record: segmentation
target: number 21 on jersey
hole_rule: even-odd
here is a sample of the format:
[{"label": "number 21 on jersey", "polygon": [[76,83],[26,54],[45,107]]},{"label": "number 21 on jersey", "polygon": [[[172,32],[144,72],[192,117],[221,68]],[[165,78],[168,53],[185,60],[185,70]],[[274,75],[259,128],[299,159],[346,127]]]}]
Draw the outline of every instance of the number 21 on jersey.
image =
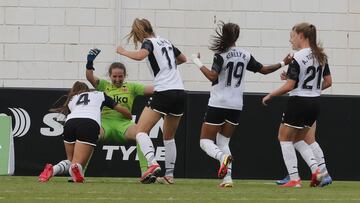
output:
[{"label": "number 21 on jersey", "polygon": [[[320,89],[321,82],[323,69],[321,66],[319,66],[316,68],[313,66],[309,66],[306,70],[306,78],[302,86],[303,89],[311,90],[313,87],[314,86],[307,84],[310,83],[315,79],[317,81],[313,81],[316,82],[316,88],[319,89]],[[313,82],[312,84],[314,84]]]}]

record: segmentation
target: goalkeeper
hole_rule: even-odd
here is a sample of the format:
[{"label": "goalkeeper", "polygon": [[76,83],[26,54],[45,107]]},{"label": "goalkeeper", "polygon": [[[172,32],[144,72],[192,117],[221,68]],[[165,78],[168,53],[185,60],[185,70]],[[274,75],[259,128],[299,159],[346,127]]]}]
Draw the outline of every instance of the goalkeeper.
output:
[{"label": "goalkeeper", "polygon": [[[96,90],[105,92],[105,93],[131,112],[134,100],[138,95],[149,95],[153,93],[153,86],[146,86],[139,83],[125,82],[126,72],[125,66],[121,63],[115,62],[110,65],[108,72],[111,82],[103,79],[100,79],[94,75],[94,71],[93,62],[96,57],[100,53],[100,49],[91,49],[87,57],[86,72],[86,78]],[[135,140],[136,130],[136,125],[133,121],[126,118],[121,114],[111,109],[104,107],[102,111],[101,118],[100,140],[111,140],[123,143],[129,140]],[[56,165],[46,164],[45,168],[39,177],[39,182],[47,182],[52,176],[60,174],[67,173],[70,165],[69,160],[63,160]],[[143,174],[147,169],[147,161],[137,144],[137,149],[140,167]],[[153,177],[142,183],[146,184],[155,182],[156,177]]]}]

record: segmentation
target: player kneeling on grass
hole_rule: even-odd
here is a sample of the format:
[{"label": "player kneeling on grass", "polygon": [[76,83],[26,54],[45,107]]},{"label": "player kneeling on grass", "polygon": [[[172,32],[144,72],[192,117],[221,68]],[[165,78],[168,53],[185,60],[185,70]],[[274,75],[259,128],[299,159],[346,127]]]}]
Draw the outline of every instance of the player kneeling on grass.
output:
[{"label": "player kneeling on grass", "polygon": [[117,111],[130,119],[132,114],[125,108],[115,102],[103,92],[95,91],[90,92],[89,88],[85,83],[77,81],[70,90],[66,101],[61,108],[51,109],[56,112],[62,113],[67,116],[64,128],[64,144],[67,156],[67,160],[60,162],[57,167],[53,167],[49,164],[47,164],[44,170],[39,177],[39,182],[47,182],[55,173],[66,172],[68,171],[72,178],[73,182],[77,182],[81,183],[84,182],[84,176],[83,169],[87,164],[96,145],[100,131],[101,121],[101,111],[102,107],[106,106]]},{"label": "player kneeling on grass", "polygon": [[[232,160],[231,152],[229,146],[230,139],[236,127],[239,123],[238,121],[243,105],[244,79],[246,71],[259,72],[263,74],[267,74],[273,72],[290,63],[291,59],[289,55],[284,58],[284,60],[279,63],[267,66],[263,66],[261,63],[257,62],[253,56],[247,51],[235,45],[240,33],[240,29],[238,25],[233,23],[221,23],[213,39],[212,46],[209,48],[215,52],[213,63],[211,70],[204,66],[200,60],[199,56],[193,55],[193,62],[199,67],[201,71],[212,83],[212,88],[210,94],[207,111],[202,126],[200,138],[200,147],[210,156],[220,161],[220,168],[217,176],[223,180],[219,187],[232,187],[233,185],[231,174]],[[216,138],[216,145],[214,142]]]}]

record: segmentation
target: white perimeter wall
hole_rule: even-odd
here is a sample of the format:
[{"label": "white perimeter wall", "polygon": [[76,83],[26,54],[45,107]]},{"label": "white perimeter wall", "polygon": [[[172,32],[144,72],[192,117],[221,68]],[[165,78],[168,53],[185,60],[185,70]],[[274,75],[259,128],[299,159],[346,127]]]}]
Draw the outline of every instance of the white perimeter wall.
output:
[{"label": "white perimeter wall", "polygon": [[[332,88],[324,92],[328,94],[339,94],[360,95],[360,0],[354,0],[166,0],[0,0],[0,87],[46,87],[57,88],[70,87],[75,80],[85,80],[85,67],[87,51],[93,47],[98,47],[103,51],[95,61],[96,75],[105,78],[108,65],[114,61],[123,61],[128,66],[128,80],[151,84],[151,77],[145,62],[136,62],[117,56],[115,50],[117,44],[122,44],[129,49],[133,49],[133,45],[127,45],[123,38],[129,31],[134,18],[147,18],[153,23],[156,34],[169,39],[190,59],[191,53],[201,52],[203,60],[210,68],[213,54],[208,48],[210,35],[214,33],[215,22],[220,20],[238,23],[242,29],[237,45],[249,50],[257,60],[265,64],[275,63],[279,61],[290,51],[289,32],[294,24],[305,21],[315,24],[318,29],[318,38],[323,44],[328,55],[334,83]],[[281,85],[279,78],[279,72],[265,76],[246,72],[246,92],[267,92]],[[209,91],[210,84],[194,65],[187,63],[179,67],[187,90]]]}]

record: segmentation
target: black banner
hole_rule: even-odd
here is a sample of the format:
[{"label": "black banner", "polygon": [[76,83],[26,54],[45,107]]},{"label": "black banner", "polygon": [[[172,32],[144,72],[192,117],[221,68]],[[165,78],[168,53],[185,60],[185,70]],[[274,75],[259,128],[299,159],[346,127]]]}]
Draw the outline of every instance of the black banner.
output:
[{"label": "black banner", "polygon": [[[50,113],[48,110],[60,96],[66,94],[67,90],[63,89],[11,89],[1,88],[0,93],[0,113],[5,113],[13,118],[13,132],[15,148],[15,175],[39,175],[45,164],[50,163],[54,164],[66,158],[65,152],[61,135],[63,131],[61,122],[64,118],[62,114]],[[261,105],[262,94],[245,94],[244,99],[244,108],[241,114],[240,123],[230,143],[230,147],[234,156],[233,171],[233,178],[256,179],[273,179],[283,177],[286,173],[277,136],[282,114],[285,108],[288,96],[276,98],[266,107]],[[359,122],[360,108],[360,97],[352,96],[323,96],[321,100],[321,112],[317,132],[317,139],[325,154],[328,169],[334,179],[349,180],[360,180],[360,161],[357,144],[360,140],[356,129]],[[175,177],[202,178],[215,178],[219,166],[218,162],[208,156],[200,149],[199,142],[200,131],[209,95],[202,92],[187,92],[186,111],[176,135],[177,159],[175,173]],[[140,171],[136,155],[135,142],[126,143],[106,142],[99,142],[96,148],[85,175],[95,176],[140,177]],[[164,170],[164,149],[162,139],[162,120],[160,120],[150,134],[157,150],[156,155]],[[133,115],[138,118],[147,100],[143,97],[138,97],[134,105]],[[298,154],[300,175],[304,179],[309,179],[310,171]]]}]

